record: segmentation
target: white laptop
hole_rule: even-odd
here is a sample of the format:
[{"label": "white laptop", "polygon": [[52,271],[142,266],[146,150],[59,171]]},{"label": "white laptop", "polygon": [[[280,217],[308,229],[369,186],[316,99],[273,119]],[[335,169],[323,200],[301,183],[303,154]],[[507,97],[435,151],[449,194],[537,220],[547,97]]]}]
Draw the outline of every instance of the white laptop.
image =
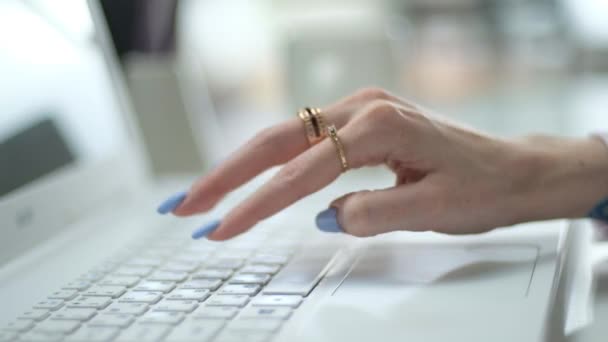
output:
[{"label": "white laptop", "polygon": [[[560,333],[561,281],[569,238],[567,223],[562,221],[530,224],[477,236],[450,237],[429,233],[396,233],[365,239],[319,233],[313,225],[314,213],[354,182],[371,186],[390,179],[384,174],[366,170],[347,174],[332,187],[261,223],[250,232],[228,242],[191,241],[190,230],[205,221],[217,217],[250,190],[245,189],[231,196],[211,213],[190,219],[157,216],[156,204],[178,187],[188,186],[187,181],[169,180],[162,185],[149,182],[136,128],[129,124],[129,107],[116,63],[108,49],[78,35],[70,36],[19,0],[0,1],[0,286],[0,341],[372,341],[554,341]],[[107,37],[97,15],[97,41],[107,42]]]}]

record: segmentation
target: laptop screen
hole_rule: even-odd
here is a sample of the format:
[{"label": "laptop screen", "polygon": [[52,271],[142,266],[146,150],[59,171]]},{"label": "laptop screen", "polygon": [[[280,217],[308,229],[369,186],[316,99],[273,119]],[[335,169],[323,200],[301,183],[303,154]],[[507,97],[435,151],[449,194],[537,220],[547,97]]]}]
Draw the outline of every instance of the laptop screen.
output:
[{"label": "laptop screen", "polygon": [[22,1],[2,0],[0,4],[0,98],[0,199],[26,185],[56,173],[67,167],[94,162],[114,154],[127,144],[128,134],[101,49],[94,39],[93,24],[85,1]]}]

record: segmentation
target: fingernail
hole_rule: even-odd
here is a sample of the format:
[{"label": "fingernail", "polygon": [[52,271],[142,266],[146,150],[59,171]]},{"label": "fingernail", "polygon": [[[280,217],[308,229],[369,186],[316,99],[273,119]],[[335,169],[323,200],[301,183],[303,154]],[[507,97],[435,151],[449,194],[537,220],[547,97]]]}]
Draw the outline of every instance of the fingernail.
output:
[{"label": "fingernail", "polygon": [[316,217],[316,222],[318,229],[325,232],[334,233],[339,233],[344,231],[340,226],[337,219],[337,209],[332,207],[325,210],[319,213]]},{"label": "fingernail", "polygon": [[192,238],[195,239],[199,239],[208,235],[212,232],[220,225],[221,221],[220,220],[216,220],[211,222],[204,225],[196,230],[192,233]]},{"label": "fingernail", "polygon": [[168,198],[163,202],[161,203],[157,209],[158,214],[167,214],[171,212],[175,209],[183,202],[187,195],[187,192],[183,191],[175,194]]}]

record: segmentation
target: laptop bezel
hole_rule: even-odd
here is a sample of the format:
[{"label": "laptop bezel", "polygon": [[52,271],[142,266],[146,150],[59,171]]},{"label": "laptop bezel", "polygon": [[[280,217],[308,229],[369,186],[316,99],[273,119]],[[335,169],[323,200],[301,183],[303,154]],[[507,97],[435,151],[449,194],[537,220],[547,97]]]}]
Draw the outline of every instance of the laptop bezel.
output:
[{"label": "laptop bezel", "polygon": [[105,19],[98,3],[93,0],[87,0],[88,10],[94,25],[95,37],[98,41],[110,77],[113,83],[114,93],[130,137],[129,142],[116,154],[97,162],[67,167],[36,180],[0,198],[0,265],[35,246],[45,239],[58,233],[67,226],[92,211],[110,198],[118,196],[122,198],[134,194],[151,181],[140,133],[136,125],[125,83],[111,40]]}]

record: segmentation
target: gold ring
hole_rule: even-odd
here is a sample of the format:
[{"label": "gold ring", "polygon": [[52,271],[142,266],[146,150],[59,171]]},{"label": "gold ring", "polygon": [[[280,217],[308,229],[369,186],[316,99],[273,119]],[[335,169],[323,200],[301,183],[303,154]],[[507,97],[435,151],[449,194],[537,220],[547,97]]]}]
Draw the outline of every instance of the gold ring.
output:
[{"label": "gold ring", "polygon": [[338,135],[335,125],[332,125],[327,127],[327,133],[334,144],[336,148],[339,158],[343,173],[346,169],[347,171],[349,166],[347,161],[345,152],[344,147],[339,138]]},{"label": "gold ring", "polygon": [[311,146],[316,144],[322,140],[327,136],[326,131],[326,125],[320,110],[319,108],[311,108],[307,107],[302,109],[298,112],[298,116],[303,120],[308,141]]}]

